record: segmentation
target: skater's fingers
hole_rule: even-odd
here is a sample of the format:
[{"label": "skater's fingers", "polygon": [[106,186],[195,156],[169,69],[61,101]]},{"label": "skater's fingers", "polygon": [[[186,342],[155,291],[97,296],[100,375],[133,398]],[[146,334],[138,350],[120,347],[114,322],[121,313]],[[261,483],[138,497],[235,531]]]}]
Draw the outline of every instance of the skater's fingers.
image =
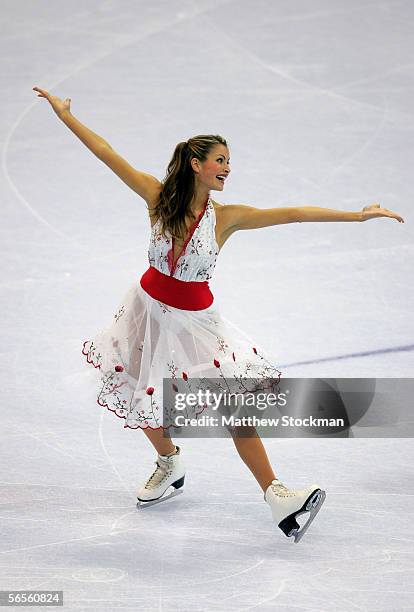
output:
[{"label": "skater's fingers", "polygon": [[400,222],[404,222],[403,218],[398,214],[392,211],[390,211],[387,209],[383,209],[383,216],[390,217],[388,218],[393,218]]},{"label": "skater's fingers", "polygon": [[33,87],[33,90],[40,92],[40,94],[38,94],[42,97],[43,96],[47,98],[49,95],[49,93],[45,90],[42,89],[38,87]]},{"label": "skater's fingers", "polygon": [[374,204],[363,208],[362,213],[362,221],[364,221],[380,217],[386,217],[394,219],[401,223],[404,223],[402,216],[395,212],[382,207],[378,204]]}]

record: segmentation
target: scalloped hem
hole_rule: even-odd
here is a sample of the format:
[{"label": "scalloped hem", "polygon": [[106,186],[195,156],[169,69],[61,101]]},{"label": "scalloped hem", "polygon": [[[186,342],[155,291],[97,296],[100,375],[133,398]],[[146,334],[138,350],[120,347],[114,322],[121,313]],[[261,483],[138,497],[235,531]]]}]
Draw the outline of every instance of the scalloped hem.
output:
[{"label": "scalloped hem", "polygon": [[[161,426],[152,428],[150,425],[144,426],[137,425],[136,427],[132,426],[125,422],[123,429],[127,428],[135,430],[140,429],[150,429],[154,431],[162,429],[164,430],[168,429],[174,425],[165,426]],[[117,417],[126,420],[127,416],[117,414],[116,410],[114,410],[106,403],[101,403],[97,397],[96,402],[101,407],[105,407],[106,409]],[[82,353],[86,358],[87,363],[91,365],[96,369],[102,369],[100,364],[95,365],[92,361],[88,359],[88,353],[84,353],[85,346],[87,342],[90,342],[90,340],[85,340],[83,343]]]}]

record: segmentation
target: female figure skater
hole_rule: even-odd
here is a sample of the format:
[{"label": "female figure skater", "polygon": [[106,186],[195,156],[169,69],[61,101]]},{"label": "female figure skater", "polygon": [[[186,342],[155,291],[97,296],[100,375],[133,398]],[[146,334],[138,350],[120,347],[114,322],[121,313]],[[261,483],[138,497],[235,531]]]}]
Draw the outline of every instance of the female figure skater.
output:
[{"label": "female figure skater", "polygon": [[[135,169],[104,140],[76,119],[70,111],[70,98],[63,100],[38,87],[33,87],[40,97],[47,99],[56,114],[88,148],[146,202],[151,226],[151,235],[148,253],[149,267],[140,280],[130,288],[118,308],[111,326],[83,344],[82,351],[88,362],[100,370],[102,384],[97,401],[125,420],[125,427],[141,428],[158,453],[155,471],[138,492],[138,505],[152,505],[182,491],[185,470],[180,447],[174,445],[163,420],[162,388],[164,379],[180,380],[190,384],[192,377],[223,377],[245,383],[247,378],[264,382],[279,379],[282,372],[273,366],[264,352],[253,345],[251,340],[221,316],[215,306],[208,282],[212,277],[219,251],[234,232],[288,223],[319,221],[364,221],[378,217],[388,217],[404,222],[399,215],[374,204],[354,213],[310,206],[261,209],[244,205],[223,205],[210,198],[210,191],[222,191],[230,170],[229,150],[226,141],[220,135],[199,135],[177,145],[162,183],[153,176]],[[236,429],[229,430],[239,455],[256,479],[272,512],[273,518],[285,535],[299,541],[322,505],[326,495],[317,484],[298,490],[290,490],[276,477],[255,427],[244,427],[241,436]],[[300,527],[295,517],[308,512],[307,523]]]}]

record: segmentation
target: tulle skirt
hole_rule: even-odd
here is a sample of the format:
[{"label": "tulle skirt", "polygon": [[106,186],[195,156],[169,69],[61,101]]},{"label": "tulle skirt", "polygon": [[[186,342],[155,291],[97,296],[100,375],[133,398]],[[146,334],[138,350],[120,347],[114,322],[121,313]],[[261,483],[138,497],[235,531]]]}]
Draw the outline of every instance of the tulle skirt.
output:
[{"label": "tulle skirt", "polygon": [[[179,309],[163,303],[153,298],[136,282],[129,288],[114,315],[114,320],[110,326],[84,342],[82,352],[89,364],[93,365],[100,378],[97,400],[98,404],[106,408],[125,420],[124,427],[133,428],[169,429],[163,408],[163,381],[170,378],[172,386],[177,381],[190,383],[192,378],[231,380],[243,390],[265,389],[267,381],[280,380],[281,373],[259,347],[255,346],[250,338],[218,312],[215,302],[208,308],[196,311]],[[197,417],[204,410],[203,406],[194,406],[188,416]]]}]

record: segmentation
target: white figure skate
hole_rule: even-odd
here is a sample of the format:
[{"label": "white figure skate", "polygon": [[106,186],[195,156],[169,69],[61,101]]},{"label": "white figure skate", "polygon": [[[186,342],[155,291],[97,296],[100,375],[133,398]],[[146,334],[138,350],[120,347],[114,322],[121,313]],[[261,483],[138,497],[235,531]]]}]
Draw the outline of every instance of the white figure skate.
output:
[{"label": "white figure skate", "polygon": [[[315,484],[300,490],[290,490],[277,479],[270,484],[265,493],[264,498],[271,508],[272,514],[274,520],[287,537],[294,537],[295,543],[299,542],[309,527],[325,500],[326,494],[319,486]],[[309,517],[306,523],[301,527],[295,518],[309,511]]]},{"label": "white figure skate", "polygon": [[150,506],[162,502],[183,492],[185,473],[185,466],[181,457],[180,451],[180,447],[177,446],[177,453],[171,456],[166,456],[158,455],[156,463],[156,469],[142,488],[138,491],[137,498],[138,500],[137,507]]}]

